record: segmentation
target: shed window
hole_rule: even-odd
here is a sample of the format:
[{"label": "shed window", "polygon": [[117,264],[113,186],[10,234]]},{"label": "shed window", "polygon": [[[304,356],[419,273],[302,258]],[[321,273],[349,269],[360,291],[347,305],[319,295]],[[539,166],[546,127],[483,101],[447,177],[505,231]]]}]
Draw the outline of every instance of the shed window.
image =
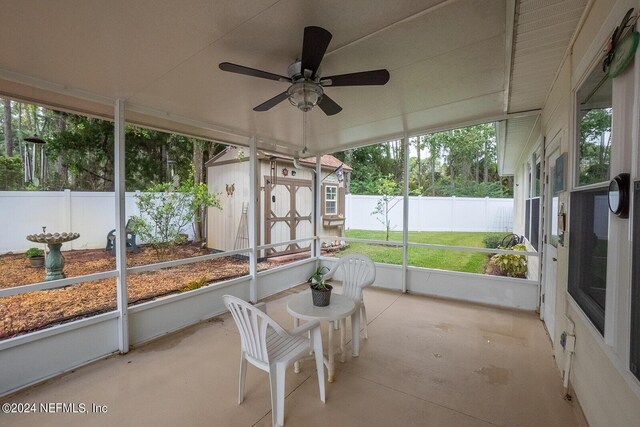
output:
[{"label": "shed window", "polygon": [[337,186],[325,186],[325,215],[337,215],[338,211],[337,200],[337,196],[338,190]]}]

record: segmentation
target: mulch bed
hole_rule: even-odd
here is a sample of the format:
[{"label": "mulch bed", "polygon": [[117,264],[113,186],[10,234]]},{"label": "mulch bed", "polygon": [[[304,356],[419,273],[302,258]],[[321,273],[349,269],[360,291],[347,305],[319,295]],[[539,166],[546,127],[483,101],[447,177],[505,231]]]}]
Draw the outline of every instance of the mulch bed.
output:
[{"label": "mulch bed", "polygon": [[[0,298],[0,339],[5,339],[49,326],[116,309],[116,278],[109,278],[56,289],[32,292]],[[184,291],[197,282],[200,286],[249,274],[249,262],[232,256],[153,271],[127,275],[129,305]],[[107,251],[99,249],[63,251],[66,262],[64,271],[68,278],[106,271],[115,270],[115,258]],[[7,288],[44,281],[45,268],[30,268],[28,259],[22,254],[7,254],[0,256],[0,288]],[[153,248],[143,246],[138,254],[129,253],[127,259],[128,267],[159,263]],[[209,254],[210,250],[191,245],[183,245],[175,248],[165,261]],[[258,271],[273,267],[278,262],[266,261],[258,264]]]}]

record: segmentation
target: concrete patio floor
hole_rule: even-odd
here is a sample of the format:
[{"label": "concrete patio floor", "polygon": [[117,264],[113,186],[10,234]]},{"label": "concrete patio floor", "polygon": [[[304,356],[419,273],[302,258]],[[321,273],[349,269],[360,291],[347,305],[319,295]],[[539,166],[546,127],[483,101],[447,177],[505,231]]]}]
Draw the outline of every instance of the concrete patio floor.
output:
[{"label": "concrete patio floor", "polygon": [[[361,342],[360,357],[352,359],[348,343],[346,363],[337,362],[336,381],[327,385],[327,404],[320,402],[314,362],[304,360],[298,375],[289,367],[286,378],[285,424],[289,426],[568,426],[584,425],[575,403],[564,400],[560,374],[553,360],[550,343],[542,324],[535,313],[514,311],[368,288],[365,295],[369,325],[369,340]],[[116,355],[3,399],[2,403],[36,403],[39,414],[0,414],[0,425],[24,426],[149,425],[220,426],[271,426],[271,411],[268,374],[248,366],[246,396],[243,405],[237,404],[240,337],[231,316],[227,314],[137,348],[125,355]],[[305,290],[306,286],[282,293],[267,300],[268,313],[284,326],[292,327],[292,320],[286,311],[286,300],[291,294]],[[41,413],[40,403],[84,404],[87,414]],[[106,413],[93,412],[95,406],[106,409]]]}]

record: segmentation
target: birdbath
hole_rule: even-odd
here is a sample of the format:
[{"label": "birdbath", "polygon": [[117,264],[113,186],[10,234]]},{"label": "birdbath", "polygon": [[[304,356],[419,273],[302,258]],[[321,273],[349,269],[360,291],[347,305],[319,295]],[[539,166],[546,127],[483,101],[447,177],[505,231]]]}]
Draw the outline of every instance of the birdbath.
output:
[{"label": "birdbath", "polygon": [[60,249],[63,243],[74,240],[80,237],[79,233],[65,233],[44,233],[28,235],[26,239],[32,242],[41,243],[45,243],[48,245],[49,251],[45,261],[46,273],[45,280],[47,281],[61,279],[66,277],[63,271],[65,260],[64,256],[61,254]]}]

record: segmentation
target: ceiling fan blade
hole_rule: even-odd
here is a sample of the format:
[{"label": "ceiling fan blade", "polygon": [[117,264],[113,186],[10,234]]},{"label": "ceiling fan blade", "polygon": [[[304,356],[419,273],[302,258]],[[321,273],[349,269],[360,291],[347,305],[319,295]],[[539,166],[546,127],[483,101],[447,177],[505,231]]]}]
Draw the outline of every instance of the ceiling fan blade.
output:
[{"label": "ceiling fan blade", "polygon": [[334,101],[330,98],[325,93],[322,98],[318,105],[327,116],[331,116],[336,114],[342,111],[342,107],[341,107]]},{"label": "ceiling fan blade", "polygon": [[301,70],[304,74],[304,70],[311,70],[312,72],[311,78],[315,77],[316,74],[329,44],[332,38],[332,34],[328,31],[320,27],[314,26],[308,26],[310,27],[305,27],[301,63]]},{"label": "ceiling fan blade", "polygon": [[286,82],[291,82],[291,79],[287,77],[251,68],[227,62],[219,63],[219,68],[224,71],[236,73],[270,80]]},{"label": "ceiling fan blade", "polygon": [[281,93],[259,105],[253,108],[254,111],[258,111],[260,112],[267,111],[272,108],[279,103],[283,101],[288,98],[288,95],[286,91]]},{"label": "ceiling fan blade", "polygon": [[320,82],[322,86],[350,86],[373,85],[384,85],[389,81],[390,75],[386,69],[379,69],[381,70],[376,70],[352,73],[332,76],[323,77]]}]

